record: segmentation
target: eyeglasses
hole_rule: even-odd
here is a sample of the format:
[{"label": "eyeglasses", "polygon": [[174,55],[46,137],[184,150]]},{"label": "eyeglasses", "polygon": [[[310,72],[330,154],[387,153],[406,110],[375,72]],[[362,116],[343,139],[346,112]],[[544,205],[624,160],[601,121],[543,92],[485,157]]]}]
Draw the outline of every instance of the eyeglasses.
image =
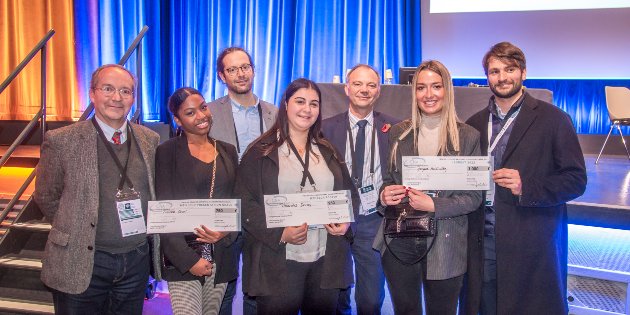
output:
[{"label": "eyeglasses", "polygon": [[251,64],[244,64],[242,65],[236,68],[236,66],[225,69],[228,75],[233,76],[237,75],[239,69],[244,73],[248,73],[250,72],[252,68]]},{"label": "eyeglasses", "polygon": [[111,96],[117,91],[119,92],[121,97],[126,99],[129,98],[133,97],[134,93],[134,91],[128,88],[115,89],[113,86],[107,85],[104,86],[99,88],[95,88],[93,89],[100,90],[104,96]]}]

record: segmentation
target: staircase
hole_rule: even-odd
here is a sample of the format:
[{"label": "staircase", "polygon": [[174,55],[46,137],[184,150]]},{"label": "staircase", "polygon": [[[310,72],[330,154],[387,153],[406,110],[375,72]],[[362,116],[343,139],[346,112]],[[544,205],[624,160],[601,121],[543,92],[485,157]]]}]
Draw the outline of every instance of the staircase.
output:
[{"label": "staircase", "polygon": [[[40,280],[41,262],[50,225],[45,219],[31,197],[34,188],[32,183],[4,220],[0,223],[0,314],[54,314],[52,294]],[[0,211],[4,210],[19,187],[26,179],[39,159],[39,146],[20,146],[14,153],[9,161],[0,171]],[[0,147],[0,155],[4,154],[6,147]]]},{"label": "staircase", "polygon": [[50,225],[42,219],[42,215],[31,199],[22,204],[19,211],[13,211],[18,214],[12,218],[8,217],[2,224],[5,230],[0,241],[0,311],[12,313],[45,314],[54,314],[51,292],[43,284],[40,279],[42,265],[41,261]]}]

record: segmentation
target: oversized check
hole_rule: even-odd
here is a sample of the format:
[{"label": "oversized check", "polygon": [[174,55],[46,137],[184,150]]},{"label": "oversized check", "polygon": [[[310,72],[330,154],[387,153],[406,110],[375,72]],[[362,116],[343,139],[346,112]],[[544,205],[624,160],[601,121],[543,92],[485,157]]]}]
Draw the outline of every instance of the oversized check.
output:
[{"label": "oversized check", "polygon": [[402,156],[402,185],[421,190],[488,190],[490,186],[490,159],[486,156]]},{"label": "oversized check", "polygon": [[293,226],[298,226],[304,223],[311,225],[320,225],[334,223],[354,222],[354,217],[351,199],[351,195],[349,190],[343,191],[333,191],[270,195],[265,195],[264,199],[267,227],[271,228]]},{"label": "oversized check", "polygon": [[147,233],[162,233],[191,232],[202,225],[214,231],[219,231],[224,232],[241,230],[241,199],[189,199],[187,200],[171,200],[149,201],[148,205],[147,226]]}]

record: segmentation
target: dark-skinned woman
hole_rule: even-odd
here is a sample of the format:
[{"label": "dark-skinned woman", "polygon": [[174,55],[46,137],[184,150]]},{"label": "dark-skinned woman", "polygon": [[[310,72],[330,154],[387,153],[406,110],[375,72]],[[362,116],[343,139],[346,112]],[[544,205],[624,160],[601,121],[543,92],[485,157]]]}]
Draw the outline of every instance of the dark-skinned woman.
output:
[{"label": "dark-skinned woman", "polygon": [[[178,136],[163,143],[157,148],[156,159],[156,194],[158,200],[207,199],[235,199],[234,188],[238,159],[235,146],[207,137],[212,124],[212,115],[202,95],[196,89],[185,87],[175,91],[169,99],[168,107],[176,122],[183,132]],[[202,225],[188,233],[160,234],[161,246],[165,263],[162,269],[163,278],[167,280],[174,314],[219,314],[227,283],[238,277],[238,252],[234,243],[239,234],[235,232],[223,232],[213,231]],[[223,309],[230,309],[231,306],[224,305]]]}]

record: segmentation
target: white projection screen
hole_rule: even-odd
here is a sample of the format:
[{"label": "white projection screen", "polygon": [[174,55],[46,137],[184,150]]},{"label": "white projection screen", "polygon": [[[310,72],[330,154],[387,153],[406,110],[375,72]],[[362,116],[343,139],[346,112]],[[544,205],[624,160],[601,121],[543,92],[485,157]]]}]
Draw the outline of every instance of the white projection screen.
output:
[{"label": "white projection screen", "polygon": [[[512,1],[508,0],[421,0],[422,59],[438,59],[448,67],[454,77],[484,77],[481,61],[482,57],[493,44],[503,41],[510,41],[523,49],[527,58],[528,78],[630,78],[630,8],[492,12],[434,13],[429,13],[430,5],[441,3],[473,3],[480,6],[491,2],[529,5],[529,3],[543,3],[543,0]],[[593,0],[589,1],[573,0],[569,4],[589,4],[600,6],[606,3],[623,4],[627,6],[630,0]],[[548,3],[569,2],[547,0]]]},{"label": "white projection screen", "polygon": [[430,6],[430,13],[450,13],[473,12],[521,11],[552,10],[596,9],[630,7],[630,0],[525,0],[516,1],[514,0],[432,0]]}]

